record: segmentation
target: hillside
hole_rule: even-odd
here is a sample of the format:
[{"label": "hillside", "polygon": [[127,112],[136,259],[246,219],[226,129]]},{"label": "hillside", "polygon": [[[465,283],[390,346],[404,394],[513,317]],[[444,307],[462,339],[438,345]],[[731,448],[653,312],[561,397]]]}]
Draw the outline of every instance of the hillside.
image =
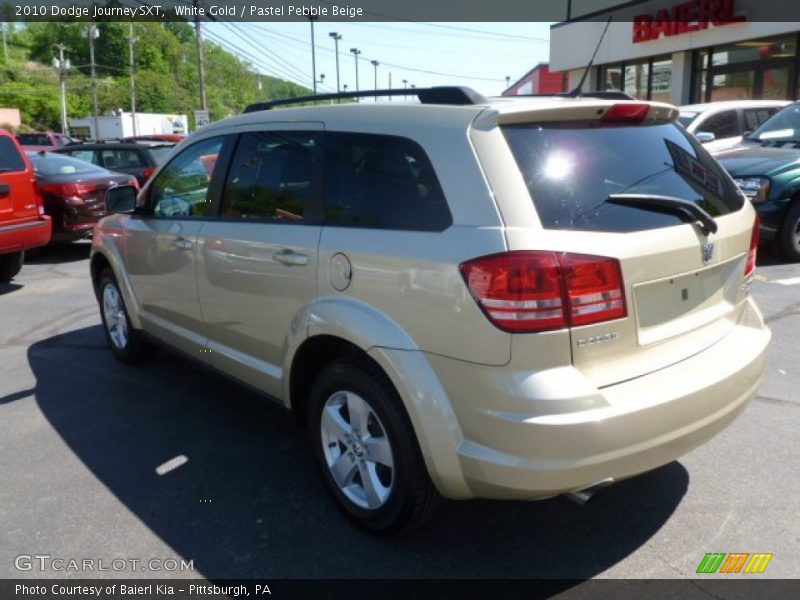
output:
[{"label": "hillside", "polygon": [[[90,116],[92,106],[88,42],[85,35],[85,23],[31,23],[23,27],[6,22],[8,60],[0,50],[0,106],[20,108],[24,127],[60,130],[59,77],[51,62],[58,52],[56,44],[66,44],[71,67],[66,81],[68,116],[72,118]],[[200,105],[194,27],[185,23],[136,23],[134,27],[136,75],[136,108],[138,112],[179,113],[191,116]],[[212,119],[217,120],[240,112],[250,102],[309,94],[308,89],[290,82],[257,73],[254,68],[218,45],[205,41],[206,87],[208,104]],[[130,26],[126,23],[97,23],[100,35],[95,44],[98,99],[100,114],[113,110],[130,110],[130,91],[128,38]]]}]

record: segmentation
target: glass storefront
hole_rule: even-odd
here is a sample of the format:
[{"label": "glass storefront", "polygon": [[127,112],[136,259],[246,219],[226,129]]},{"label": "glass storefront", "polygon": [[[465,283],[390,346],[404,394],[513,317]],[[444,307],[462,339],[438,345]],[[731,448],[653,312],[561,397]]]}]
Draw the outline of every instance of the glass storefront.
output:
[{"label": "glass storefront", "polygon": [[599,67],[598,90],[616,90],[623,91],[638,99],[668,102],[671,81],[672,63],[671,57],[663,56],[643,60],[626,62]]},{"label": "glass storefront", "polygon": [[798,68],[800,64],[798,54],[798,33],[753,40],[748,40],[695,51],[693,57],[693,70],[691,102],[699,102],[745,99],[797,99]]}]

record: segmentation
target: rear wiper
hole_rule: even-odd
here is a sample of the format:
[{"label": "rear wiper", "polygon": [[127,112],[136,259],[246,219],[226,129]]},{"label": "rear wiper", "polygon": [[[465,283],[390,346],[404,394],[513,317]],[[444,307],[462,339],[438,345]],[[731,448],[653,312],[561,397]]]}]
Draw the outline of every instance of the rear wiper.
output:
[{"label": "rear wiper", "polygon": [[650,207],[687,213],[702,224],[701,229],[705,235],[717,232],[718,226],[711,215],[692,201],[670,196],[630,193],[610,194],[606,202],[615,204],[635,206],[645,208]]}]

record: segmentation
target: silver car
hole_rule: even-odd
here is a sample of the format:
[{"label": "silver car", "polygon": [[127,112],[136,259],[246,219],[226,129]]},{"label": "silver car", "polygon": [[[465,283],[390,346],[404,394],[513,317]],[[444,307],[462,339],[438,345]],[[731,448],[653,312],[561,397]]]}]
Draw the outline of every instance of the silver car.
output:
[{"label": "silver car", "polygon": [[372,533],[391,534],[425,522],[444,498],[537,499],[566,493],[587,497],[601,487],[669,463],[717,434],[745,409],[761,381],[770,334],[749,292],[758,243],[755,213],[730,178],[692,136],[676,125],[677,109],[665,104],[586,98],[484,99],[473,93],[425,96],[420,103],[372,102],[255,111],[206,126],[183,142],[143,189],[134,212],[104,218],[92,238],[91,272],[111,352],[130,363],[152,354],[152,340],[171,347],[284,405],[304,424],[326,485],[347,516]]}]

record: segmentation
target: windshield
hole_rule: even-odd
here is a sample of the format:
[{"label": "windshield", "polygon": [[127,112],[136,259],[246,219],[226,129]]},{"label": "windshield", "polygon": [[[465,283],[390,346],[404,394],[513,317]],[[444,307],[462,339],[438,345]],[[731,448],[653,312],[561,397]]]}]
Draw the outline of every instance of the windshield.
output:
[{"label": "windshield", "polygon": [[27,154],[33,166],[34,171],[39,175],[50,176],[101,172],[103,169],[91,163],[68,156],[47,152],[29,152]]},{"label": "windshield", "polygon": [[779,111],[767,120],[748,137],[749,140],[764,141],[800,141],[800,103],[796,103],[788,106]]},{"label": "windshield", "polygon": [[617,232],[637,231],[685,223],[686,216],[676,212],[607,202],[611,194],[644,194],[670,196],[694,202],[713,217],[730,213],[742,207],[743,201],[733,181],[690,134],[675,124],[623,126],[606,126],[599,122],[562,122],[504,126],[503,131],[525,181],[544,228]]}]

